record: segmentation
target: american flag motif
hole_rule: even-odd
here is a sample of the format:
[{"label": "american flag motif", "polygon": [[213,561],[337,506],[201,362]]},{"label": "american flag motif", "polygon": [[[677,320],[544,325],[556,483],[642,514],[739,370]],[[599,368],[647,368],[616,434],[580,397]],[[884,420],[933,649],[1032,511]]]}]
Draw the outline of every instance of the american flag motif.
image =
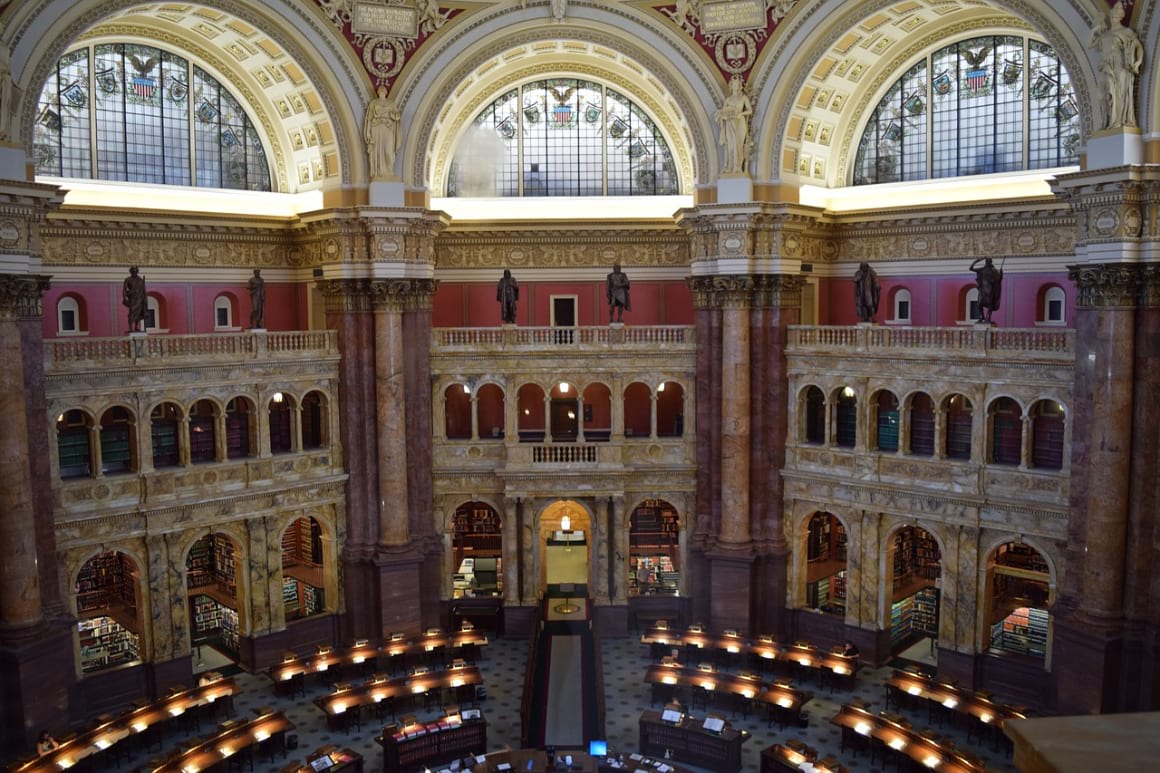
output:
[{"label": "american flag motif", "polygon": [[139,76],[132,77],[131,86],[135,94],[142,99],[151,99],[156,89],[156,79]]},{"label": "american flag motif", "polygon": [[979,69],[975,70],[967,70],[965,79],[968,91],[973,93],[981,91],[986,87],[988,78],[988,71],[984,69]]},{"label": "american flag motif", "polygon": [[572,107],[569,105],[558,105],[553,108],[553,117],[556,124],[565,125],[571,122],[572,116]]}]

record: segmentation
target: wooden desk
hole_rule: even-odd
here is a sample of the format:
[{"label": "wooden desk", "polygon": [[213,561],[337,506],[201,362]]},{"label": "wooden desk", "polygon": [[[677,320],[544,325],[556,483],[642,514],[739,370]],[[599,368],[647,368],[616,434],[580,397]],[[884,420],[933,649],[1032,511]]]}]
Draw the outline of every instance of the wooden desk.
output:
[{"label": "wooden desk", "polygon": [[287,659],[280,663],[272,665],[268,668],[268,674],[276,684],[292,680],[295,676],[317,673],[326,673],[332,668],[343,666],[359,666],[369,663],[376,663],[381,648],[368,644],[362,644],[344,648],[333,648],[324,653],[319,653]]},{"label": "wooden desk", "polygon": [[872,755],[876,750],[885,757],[889,750],[907,757],[922,766],[942,773],[985,773],[984,762],[946,741],[928,736],[912,729],[902,717],[884,712],[876,716],[863,706],[844,704],[830,722],[842,728],[842,749],[851,744],[854,748],[870,744]]},{"label": "wooden desk", "polygon": [[234,678],[221,679],[193,688],[177,692],[126,712],[87,731],[61,744],[52,752],[11,769],[12,773],[58,773],[93,755],[105,752],[118,743],[130,737],[139,737],[150,731],[155,731],[163,724],[203,707],[212,705],[219,701],[230,701],[237,690]]},{"label": "wooden desk", "polygon": [[328,715],[328,723],[332,728],[340,724],[348,729],[352,718],[345,715],[357,712],[364,706],[383,703],[406,697],[424,696],[437,690],[448,689],[473,688],[483,682],[482,675],[477,666],[464,666],[457,668],[435,670],[424,674],[401,678],[373,677],[360,685],[347,687],[315,698],[313,702]]},{"label": "wooden desk", "polygon": [[783,684],[767,682],[752,674],[735,674],[717,671],[705,671],[673,665],[655,664],[648,667],[644,681],[651,684],[704,690],[710,693],[736,696],[744,700],[765,705],[771,716],[777,719],[783,727],[796,722],[805,703],[812,699],[812,694],[803,692]]},{"label": "wooden desk", "polygon": [[827,652],[809,644],[780,645],[770,636],[761,636],[754,640],[747,640],[735,634],[714,634],[695,630],[675,631],[668,628],[653,627],[642,635],[641,642],[650,645],[654,656],[669,654],[664,648],[684,646],[692,658],[696,651],[703,651],[720,660],[731,660],[756,666],[773,662],[799,669],[807,669],[820,677],[826,677],[843,686],[852,686],[859,665],[858,658],[846,656],[832,651]]},{"label": "wooden desk", "polygon": [[486,632],[472,629],[470,630],[459,630],[449,634],[439,631],[426,633],[415,639],[398,639],[386,642],[381,648],[383,653],[391,657],[420,655],[425,656],[432,654],[441,648],[445,651],[452,650],[459,650],[467,646],[482,647],[488,643]]},{"label": "wooden desk", "polygon": [[761,773],[778,773],[782,771],[792,771],[799,772],[803,763],[810,763],[816,773],[850,773],[850,770],[831,757],[819,759],[816,750],[799,741],[789,740],[785,745],[775,744],[761,751]]},{"label": "wooden desk", "polygon": [[899,706],[919,700],[927,703],[929,720],[934,721],[943,711],[952,711],[974,720],[968,727],[968,735],[991,733],[1001,735],[1004,723],[1009,720],[1027,718],[1024,709],[1006,704],[997,704],[988,697],[913,671],[895,670],[886,683],[887,703]]},{"label": "wooden desk", "polygon": [[294,726],[282,711],[265,714],[249,721],[224,723],[224,729],[208,739],[182,752],[169,756],[159,765],[151,769],[151,773],[196,773],[226,762],[229,758],[240,753],[252,753],[252,747],[267,744],[271,744],[285,752],[285,733]]},{"label": "wooden desk", "polygon": [[450,724],[445,721],[439,722],[419,723],[410,727],[388,726],[375,739],[383,751],[383,773],[406,773],[427,768],[456,759],[485,752],[487,748],[487,721],[481,717]]},{"label": "wooden desk", "polygon": [[674,759],[722,773],[735,773],[741,770],[741,745],[750,737],[747,732],[734,730],[727,724],[719,734],[704,729],[702,720],[685,717],[678,723],[672,724],[662,721],[660,712],[644,711],[639,719],[639,748],[642,754],[663,758],[666,750],[671,750]]},{"label": "wooden desk", "polygon": [[295,762],[281,768],[279,773],[363,773],[364,767],[364,759],[358,752],[345,748],[341,749],[334,747],[323,747],[307,757],[305,763]]},{"label": "wooden desk", "polygon": [[[585,773],[615,773],[622,770],[631,773],[639,769],[664,773],[691,773],[688,769],[676,764],[673,760],[653,758],[637,753],[624,754],[595,758],[583,752],[575,751],[566,751],[556,753],[557,761],[569,755],[573,758],[570,770]],[[471,757],[469,766],[473,773],[528,773],[549,773],[557,768],[548,768],[546,752],[539,750],[522,749],[497,752]],[[450,773],[450,767],[432,767],[432,773]],[[465,758],[461,763],[460,770],[464,768]]]}]

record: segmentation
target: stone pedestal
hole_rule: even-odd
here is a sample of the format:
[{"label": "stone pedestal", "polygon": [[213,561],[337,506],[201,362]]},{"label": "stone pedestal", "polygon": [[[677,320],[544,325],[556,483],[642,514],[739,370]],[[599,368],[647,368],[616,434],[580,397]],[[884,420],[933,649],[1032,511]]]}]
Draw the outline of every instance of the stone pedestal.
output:
[{"label": "stone pedestal", "polygon": [[1122,669],[1122,638],[1115,626],[1101,625],[1080,615],[1071,615],[1054,621],[1053,630],[1053,655],[1052,672],[1057,675],[1056,683],[1055,710],[1062,714],[1091,714],[1115,711],[1118,700],[1118,690]]},{"label": "stone pedestal", "polygon": [[734,629],[746,634],[750,633],[753,603],[753,557],[750,550],[742,546],[730,546],[729,550],[716,550],[708,553],[709,575],[708,593],[710,608],[709,620],[705,621],[690,621],[706,623],[708,630],[716,631]]},{"label": "stone pedestal", "polygon": [[368,187],[368,204],[373,207],[405,207],[405,185],[400,181],[374,181]]},{"label": "stone pedestal", "polygon": [[1142,130],[1138,128],[1118,128],[1104,130],[1093,133],[1086,142],[1087,169],[1113,168],[1129,164],[1141,164],[1145,162],[1144,144]]},{"label": "stone pedestal", "polygon": [[744,174],[722,176],[718,181],[717,188],[717,202],[724,204],[746,203],[753,201],[753,184],[751,178]]},{"label": "stone pedestal", "polygon": [[423,629],[420,581],[423,557],[412,550],[381,549],[375,559],[374,564],[377,571],[377,592],[380,627],[378,638],[386,639],[391,633],[404,632],[408,637],[418,635]]}]

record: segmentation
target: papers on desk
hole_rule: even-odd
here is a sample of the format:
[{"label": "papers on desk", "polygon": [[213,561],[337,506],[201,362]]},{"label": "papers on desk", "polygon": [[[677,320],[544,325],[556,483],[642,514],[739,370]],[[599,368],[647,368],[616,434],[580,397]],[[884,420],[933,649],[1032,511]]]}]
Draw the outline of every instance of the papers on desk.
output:
[{"label": "papers on desk", "polygon": [[682,717],[681,712],[675,709],[665,709],[662,713],[661,717],[662,721],[674,724],[679,723]]},{"label": "papers on desk", "polygon": [[463,720],[479,719],[481,715],[481,709],[466,709],[461,712],[461,716]]},{"label": "papers on desk", "polygon": [[497,765],[497,771],[508,771],[512,770],[512,766],[508,763],[501,763]]},{"label": "papers on desk", "polygon": [[713,733],[720,733],[724,727],[724,719],[719,717],[711,717],[713,716],[705,718],[703,725],[704,729]]},{"label": "papers on desk", "polygon": [[309,762],[311,767],[315,771],[322,771],[327,769],[332,766],[333,763],[329,755],[324,755]]}]

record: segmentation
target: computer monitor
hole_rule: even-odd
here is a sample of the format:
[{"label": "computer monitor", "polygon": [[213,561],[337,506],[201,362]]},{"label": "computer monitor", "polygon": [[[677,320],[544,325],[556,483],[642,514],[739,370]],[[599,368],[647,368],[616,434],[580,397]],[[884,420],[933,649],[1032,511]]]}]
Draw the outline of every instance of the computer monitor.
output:
[{"label": "computer monitor", "polygon": [[591,757],[598,758],[606,757],[608,753],[607,740],[589,740],[589,746],[588,753]]}]

